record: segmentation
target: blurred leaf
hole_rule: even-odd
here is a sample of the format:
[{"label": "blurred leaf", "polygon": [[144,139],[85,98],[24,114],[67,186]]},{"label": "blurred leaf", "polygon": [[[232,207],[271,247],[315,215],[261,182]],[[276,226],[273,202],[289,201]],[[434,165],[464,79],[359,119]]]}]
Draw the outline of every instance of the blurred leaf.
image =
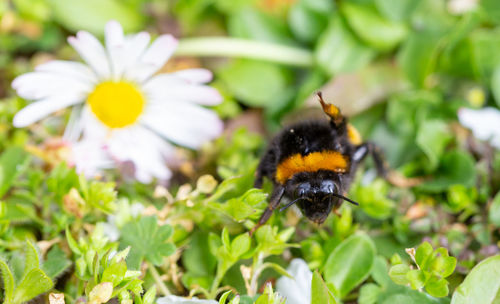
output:
[{"label": "blurred leaf", "polygon": [[491,87],[492,93],[495,99],[497,106],[500,107],[500,65],[497,65],[493,73],[491,81]]},{"label": "blurred leaf", "polygon": [[68,29],[75,32],[79,30],[86,30],[97,35],[102,36],[105,25],[108,21],[113,20],[120,22],[125,32],[136,31],[140,30],[143,26],[144,22],[144,16],[135,8],[128,5],[124,2],[116,0],[67,0],[63,1],[55,0],[48,0],[50,4],[52,11],[55,20],[60,23]]},{"label": "blurred leaf", "polygon": [[72,265],[72,261],[67,258],[65,253],[58,247],[60,246],[54,245],[47,254],[47,258],[42,265],[42,270],[46,273],[49,278],[54,279],[58,277]]},{"label": "blurred leaf", "polygon": [[397,284],[401,285],[405,285],[409,284],[409,279],[408,281],[407,275],[410,270],[409,266],[405,264],[399,264],[392,266],[389,271],[389,275],[392,280],[393,281]]},{"label": "blurred leaf", "polygon": [[312,275],[311,292],[311,304],[321,303],[324,304],[334,304],[338,303],[333,296],[318,272],[316,271]]},{"label": "blurred leaf", "polygon": [[345,240],[339,245],[335,249],[328,258],[324,267],[325,282],[333,284],[338,291],[341,298],[345,297],[350,291],[367,278],[375,259],[375,247],[371,239],[367,235],[362,234],[352,236]]},{"label": "blurred leaf", "polygon": [[355,186],[352,191],[354,198],[360,205],[361,209],[365,212],[371,217],[378,219],[385,219],[391,216],[393,210],[396,205],[394,201],[388,198],[389,187],[388,183],[381,179],[377,179],[371,183],[367,185],[363,185],[360,183]]},{"label": "blurred leaf", "polygon": [[426,290],[431,296],[438,297],[445,297],[449,294],[448,284],[447,280],[443,279],[438,279],[434,277],[429,280],[429,281],[426,285],[425,291]]},{"label": "blurred leaf", "polygon": [[496,226],[496,227],[500,227],[500,192],[498,193],[497,193],[492,202],[489,209],[488,214],[489,222]]},{"label": "blurred leaf", "polygon": [[315,1],[307,0],[300,0],[291,8],[288,17],[288,23],[293,34],[300,40],[307,43],[313,43],[325,29],[328,24],[329,15],[333,12],[333,2],[326,0]]},{"label": "blurred leaf", "polygon": [[17,177],[25,170],[28,165],[30,160],[29,156],[23,149],[19,147],[14,146],[8,148],[4,151],[0,157],[0,197],[3,197],[7,192]]},{"label": "blurred leaf", "polygon": [[425,153],[429,160],[429,166],[432,170],[437,166],[447,144],[451,141],[453,137],[448,129],[447,124],[440,120],[427,120],[422,122],[421,121],[417,134],[416,143]]},{"label": "blurred leaf", "polygon": [[159,225],[155,216],[150,216],[148,217],[143,217],[138,220],[137,219],[126,224],[121,231],[121,240],[120,247],[124,248],[131,246],[130,254],[127,260],[127,264],[133,269],[138,269],[143,258],[157,266],[161,265],[163,258],[172,254],[175,252],[175,246],[171,243],[166,242],[172,233],[172,227],[168,225]]},{"label": "blurred leaf", "polygon": [[3,284],[4,294],[4,298],[5,304],[11,304],[14,291],[14,278],[9,268],[6,263],[2,260],[0,260],[0,270],[2,274]]},{"label": "blurred leaf", "polygon": [[367,283],[369,284],[364,284],[360,289],[360,295],[359,293],[358,303],[361,304],[375,304],[379,295],[381,291],[381,288],[375,284],[371,283]]},{"label": "blurred leaf", "polygon": [[338,14],[330,18],[330,22],[327,28],[319,38],[315,53],[316,59],[319,67],[329,74],[333,75],[340,73],[353,71],[361,68],[371,61],[376,54],[373,50],[366,46],[356,38]]},{"label": "blurred leaf", "polygon": [[478,29],[471,33],[470,38],[470,42],[472,50],[472,58],[475,70],[478,78],[486,81],[490,79],[495,69],[500,63],[500,54],[494,50],[500,49],[500,30],[498,29],[489,30],[485,29]]},{"label": "blurred leaf", "polygon": [[113,264],[112,264],[108,267],[104,269],[103,274],[102,272],[101,282],[110,282],[114,285],[112,286],[114,287],[121,283],[123,280],[127,271],[127,266],[124,260],[121,261]]},{"label": "blurred leaf", "polygon": [[286,23],[275,17],[258,10],[248,5],[247,7],[229,15],[228,26],[228,30],[231,36],[242,38],[293,45],[297,43],[291,38],[286,26]]},{"label": "blurred leaf", "polygon": [[478,3],[484,13],[488,17],[489,21],[494,22],[492,23],[500,24],[500,4],[498,1],[494,0],[482,0]]},{"label": "blurred leaf", "polygon": [[441,34],[432,32],[418,32],[410,35],[403,45],[398,54],[398,61],[403,71],[411,82],[418,87],[422,87],[427,76],[433,72],[434,70],[438,52],[438,47],[441,36]]},{"label": "blurred leaf", "polygon": [[342,2],[340,7],[348,23],[356,34],[365,42],[376,49],[383,51],[389,51],[402,41],[407,36],[408,30],[404,24],[388,21],[381,17],[372,6],[364,5],[359,5],[352,2]]},{"label": "blurred leaf", "polygon": [[267,107],[271,106],[275,97],[284,91],[289,82],[290,75],[288,71],[280,66],[259,61],[245,60],[237,60],[219,71],[219,76],[231,92],[246,105],[254,107]]},{"label": "blurred leaf", "polygon": [[454,184],[462,184],[467,187],[471,187],[474,185],[476,177],[476,173],[474,169],[474,160],[470,154],[458,150],[454,150],[444,154],[433,179],[425,182],[417,187],[422,190],[429,192],[438,192],[445,191],[450,186]]},{"label": "blurred leaf", "polygon": [[13,296],[13,303],[22,303],[28,301],[37,296],[50,290],[53,286],[53,284],[49,277],[39,268],[34,268],[24,275],[24,276],[20,283],[16,287]]},{"label": "blurred leaf", "polygon": [[413,12],[416,7],[419,3],[419,0],[400,0],[396,1],[388,0],[374,0],[377,7],[378,11],[390,20],[398,22],[404,21],[408,20],[410,16]]},{"label": "blurred leaf", "polygon": [[500,254],[486,259],[481,262],[472,269],[465,278],[465,280],[458,286],[453,294],[451,304],[464,304],[475,303],[494,304],[500,302],[500,280],[498,280],[498,275],[500,272]]}]

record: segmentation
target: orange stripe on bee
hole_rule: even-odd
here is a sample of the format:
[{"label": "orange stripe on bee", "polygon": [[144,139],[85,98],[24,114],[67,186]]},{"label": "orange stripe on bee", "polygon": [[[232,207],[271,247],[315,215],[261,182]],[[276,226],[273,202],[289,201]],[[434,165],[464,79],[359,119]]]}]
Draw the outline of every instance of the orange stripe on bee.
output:
[{"label": "orange stripe on bee", "polygon": [[283,184],[294,175],[301,172],[314,172],[320,170],[328,170],[340,173],[346,172],[348,164],[348,159],[339,152],[331,151],[324,151],[322,152],[314,152],[304,156],[300,154],[295,154],[282,161],[277,167],[275,177],[277,181]]},{"label": "orange stripe on bee", "polygon": [[359,132],[353,125],[349,124],[347,126],[347,134],[350,142],[355,145],[360,145],[362,142],[362,138]]}]

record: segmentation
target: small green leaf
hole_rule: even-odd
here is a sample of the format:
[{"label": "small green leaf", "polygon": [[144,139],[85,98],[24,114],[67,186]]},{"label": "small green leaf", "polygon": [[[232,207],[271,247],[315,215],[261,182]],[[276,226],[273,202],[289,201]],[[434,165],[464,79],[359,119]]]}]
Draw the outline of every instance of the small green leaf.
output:
[{"label": "small green leaf", "polygon": [[250,237],[248,233],[244,233],[244,234],[238,236],[232,241],[231,246],[231,253],[234,257],[238,258],[243,255],[250,249],[251,241]]},{"label": "small green leaf", "polygon": [[500,302],[500,281],[498,277],[500,273],[500,255],[495,255],[497,256],[490,257],[477,264],[469,273],[464,280],[455,290],[453,294],[451,304],[467,304],[474,303],[495,304]]},{"label": "small green leaf", "polygon": [[226,302],[229,296],[232,292],[230,289],[229,291],[227,291],[223,294],[222,295],[220,298],[218,303],[221,304],[226,304]]},{"label": "small green leaf", "polygon": [[417,132],[416,142],[419,147],[426,155],[429,160],[429,167],[432,169],[436,168],[447,144],[451,141],[453,137],[448,129],[447,124],[440,120],[428,120],[420,123],[420,126]]},{"label": "small green leaf", "polygon": [[125,261],[120,261],[120,262],[113,264],[105,269],[104,270],[100,281],[103,282],[110,282],[114,285],[112,286],[114,287],[121,283],[124,278],[127,268]]},{"label": "small green leaf", "polygon": [[426,266],[427,261],[431,258],[433,251],[434,251],[431,244],[427,242],[423,242],[417,249],[415,255],[415,260],[417,264],[418,264],[420,268],[425,268]]},{"label": "small green leaf", "polygon": [[358,303],[361,304],[375,304],[379,295],[381,292],[381,288],[377,285],[372,283],[368,283],[363,285],[360,290],[360,294],[358,299]]},{"label": "small green leaf", "polygon": [[496,227],[500,227],[500,192],[498,193],[497,193],[492,202],[490,206],[488,214],[489,222],[496,226]]},{"label": "small green leaf", "polygon": [[312,275],[311,292],[311,304],[321,303],[324,304],[335,304],[337,303],[323,280],[320,275],[316,270]]},{"label": "small green leaf", "polygon": [[30,300],[39,295],[48,291],[53,287],[53,283],[49,277],[39,268],[35,268],[28,272],[21,281],[16,287],[13,296],[13,303],[21,303],[26,302]]},{"label": "small green leaf", "polygon": [[449,291],[448,286],[448,282],[444,278],[440,279],[433,277],[427,282],[425,286],[425,290],[432,296],[440,298],[441,297],[445,297],[448,295]]},{"label": "small green leaf", "polygon": [[387,267],[387,263],[386,259],[382,256],[377,256],[375,259],[371,272],[371,275],[375,282],[379,284],[380,286],[385,287],[389,285],[391,280],[391,279],[388,274]]},{"label": "small green leaf", "polygon": [[413,269],[409,271],[406,276],[410,284],[413,289],[419,289],[423,288],[426,282],[426,276],[424,272],[425,271]]},{"label": "small green leaf", "polygon": [[50,251],[47,254],[47,258],[42,265],[42,269],[51,279],[55,279],[59,276],[72,265],[72,262],[68,259],[63,251],[57,245],[52,247]]},{"label": "small green leaf", "polygon": [[123,248],[130,246],[131,248],[127,264],[133,269],[139,269],[140,263],[144,258],[155,265],[161,265],[163,257],[168,256],[175,252],[175,246],[170,243],[166,243],[167,239],[171,236],[173,230],[171,226],[167,225],[158,225],[155,215],[134,220],[126,224],[122,229],[120,246]]},{"label": "small green leaf", "polygon": [[328,258],[324,267],[325,282],[332,283],[339,292],[340,297],[344,297],[354,288],[364,280],[369,274],[375,259],[375,247],[372,240],[368,236],[363,234],[354,235],[345,240],[339,245],[335,249]]},{"label": "small green leaf", "polygon": [[496,102],[497,106],[500,107],[500,65],[497,65],[493,73],[491,80],[491,89]]},{"label": "small green leaf", "polygon": [[143,304],[153,304],[156,298],[156,287],[153,285],[144,295],[142,301],[143,299]]},{"label": "small green leaf", "polygon": [[0,198],[4,196],[5,194],[10,188],[15,179],[22,173],[29,163],[30,158],[28,154],[22,148],[14,146],[6,149],[0,157]]},{"label": "small green leaf", "polygon": [[25,255],[25,265],[24,272],[22,273],[27,273],[36,268],[40,268],[40,263],[38,253],[36,249],[32,243],[28,240],[27,242],[26,240]]},{"label": "small green leaf", "polygon": [[392,266],[389,271],[389,275],[392,280],[393,281],[397,284],[402,285],[407,285],[409,282],[407,275],[410,270],[409,266],[405,264],[399,264]]},{"label": "small green leaf", "polygon": [[5,304],[9,304],[12,303],[14,288],[14,278],[7,264],[2,260],[0,260],[0,270],[2,274],[3,284],[4,294],[4,298]]},{"label": "small green leaf", "polygon": [[401,22],[399,21],[404,21],[408,19],[411,15],[418,4],[419,4],[420,0],[400,0],[396,1],[388,0],[374,0],[378,10],[386,17],[391,20]]},{"label": "small green leaf", "polygon": [[70,248],[74,254],[82,255],[83,254],[78,244],[72,236],[70,230],[69,232],[69,227],[66,227],[65,231],[66,239]]}]

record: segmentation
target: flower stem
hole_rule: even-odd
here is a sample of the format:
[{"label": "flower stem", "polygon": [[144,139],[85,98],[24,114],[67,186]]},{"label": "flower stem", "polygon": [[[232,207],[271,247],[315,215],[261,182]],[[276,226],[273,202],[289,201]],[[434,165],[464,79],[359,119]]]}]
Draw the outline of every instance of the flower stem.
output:
[{"label": "flower stem", "polygon": [[161,278],[158,272],[153,264],[149,262],[147,262],[148,267],[155,281],[158,288],[163,295],[166,296],[171,294],[167,287]]},{"label": "flower stem", "polygon": [[306,49],[266,42],[228,37],[208,37],[204,38],[188,38],[180,40],[175,55],[182,56],[194,56],[239,57],[243,58],[264,60],[282,64],[300,67],[311,67],[314,63],[314,58],[312,52]]}]

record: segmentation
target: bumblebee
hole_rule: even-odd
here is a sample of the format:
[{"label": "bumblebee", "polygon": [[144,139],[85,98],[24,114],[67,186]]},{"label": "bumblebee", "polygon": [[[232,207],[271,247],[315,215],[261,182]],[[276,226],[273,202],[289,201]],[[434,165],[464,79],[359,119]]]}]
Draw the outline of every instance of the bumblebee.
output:
[{"label": "bumblebee", "polygon": [[256,173],[255,188],[261,188],[265,176],[273,182],[273,189],[268,206],[263,213],[258,223],[252,231],[265,223],[280,204],[281,199],[286,196],[290,201],[280,209],[280,212],[296,203],[305,216],[314,222],[320,224],[324,222],[332,210],[336,210],[344,200],[356,205],[356,202],[344,196],[348,189],[357,168],[367,155],[372,155],[379,175],[385,176],[387,167],[378,148],[372,142],[362,142],[360,135],[354,127],[348,123],[348,119],[342,115],[339,109],[335,105],[324,103],[321,92],[317,92],[317,96],[324,112],[329,119],[324,121],[304,121],[287,127],[278,134],[271,142],[260,162]]}]

